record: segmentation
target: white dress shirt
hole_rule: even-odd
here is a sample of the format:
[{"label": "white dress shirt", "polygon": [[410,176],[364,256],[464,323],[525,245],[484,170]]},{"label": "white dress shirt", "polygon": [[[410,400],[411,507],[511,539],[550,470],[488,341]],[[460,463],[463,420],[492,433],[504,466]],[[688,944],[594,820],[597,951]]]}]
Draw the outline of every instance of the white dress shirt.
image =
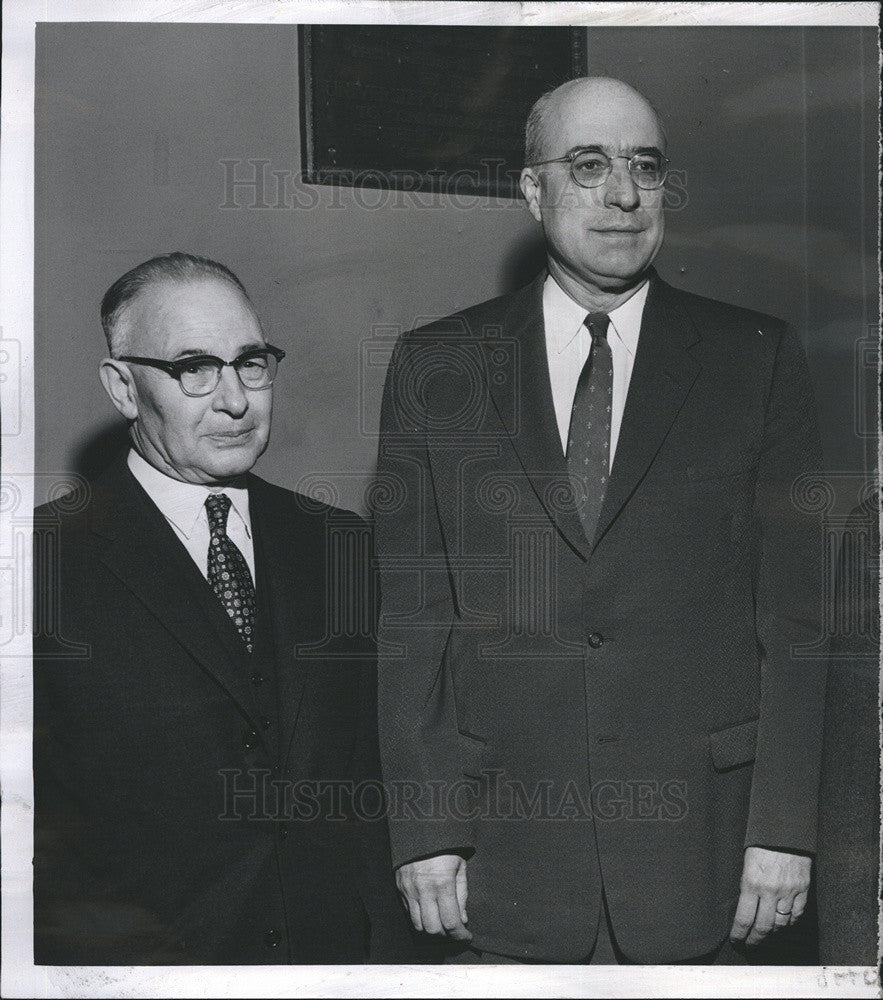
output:
[{"label": "white dress shirt", "polygon": [[[554,405],[563,453],[566,453],[572,407],[579,377],[591,348],[591,337],[584,323],[589,311],[568,296],[550,274],[543,287],[543,309],[547,357]],[[626,302],[609,313],[610,321],[607,337],[611,348],[613,368],[613,390],[611,416],[610,466],[612,468],[639,337],[642,316],[650,284],[646,281]]]},{"label": "white dress shirt", "polygon": [[208,555],[210,532],[205,502],[208,494],[224,492],[230,499],[231,505],[227,520],[227,534],[243,554],[256,586],[254,555],[247,488],[230,486],[219,487],[181,482],[168,476],[151,465],[133,449],[129,451],[127,462],[129,469],[167,520],[206,579],[208,578]]}]

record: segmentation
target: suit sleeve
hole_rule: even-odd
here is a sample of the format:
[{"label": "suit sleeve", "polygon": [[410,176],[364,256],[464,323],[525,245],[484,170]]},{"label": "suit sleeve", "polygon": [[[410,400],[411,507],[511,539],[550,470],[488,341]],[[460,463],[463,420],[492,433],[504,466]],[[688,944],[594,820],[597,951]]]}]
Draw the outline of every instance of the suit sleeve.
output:
[{"label": "suit sleeve", "polygon": [[419,391],[421,358],[415,358],[407,337],[398,343],[388,371],[381,415],[379,456],[374,508],[381,591],[378,670],[379,732],[384,781],[390,797],[390,836],[394,866],[437,853],[470,853],[471,839],[467,824],[447,816],[433,804],[433,788],[442,790],[461,780],[455,709],[445,654],[456,614],[443,537],[437,512],[439,504],[427,447],[426,422]]},{"label": "suit sleeve", "polygon": [[[364,793],[355,798],[354,809],[360,856],[360,892],[370,923],[369,962],[383,964],[418,961],[419,957],[416,950],[410,924],[399,901],[392,872],[387,823],[388,802],[383,799],[378,741],[377,712],[376,634],[372,631],[365,648],[358,677],[358,725],[352,765],[353,786]],[[365,608],[359,608],[359,618],[365,613],[376,630],[375,612],[377,603],[375,569],[371,531],[366,524],[365,533],[367,543],[364,561],[360,566],[359,591],[353,598],[355,608],[365,601]]]},{"label": "suit sleeve", "polygon": [[49,505],[35,510],[33,545],[33,677],[34,859],[34,944],[36,964],[101,965],[114,960],[125,921],[125,902],[97,885],[89,870],[88,857],[80,845],[94,841],[97,837],[77,791],[84,781],[81,762],[89,756],[84,741],[96,705],[94,689],[86,683],[97,670],[90,657],[91,605],[86,555],[77,530],[66,531],[65,517]]},{"label": "suit sleeve", "polygon": [[761,698],[756,756],[745,845],[812,853],[815,848],[826,670],[824,649],[819,645],[823,630],[823,539],[821,519],[812,494],[821,488],[821,451],[809,375],[802,349],[792,329],[786,328],[779,342],[767,404],[756,491],[755,522],[759,535],[755,593],[756,630],[761,653]]}]

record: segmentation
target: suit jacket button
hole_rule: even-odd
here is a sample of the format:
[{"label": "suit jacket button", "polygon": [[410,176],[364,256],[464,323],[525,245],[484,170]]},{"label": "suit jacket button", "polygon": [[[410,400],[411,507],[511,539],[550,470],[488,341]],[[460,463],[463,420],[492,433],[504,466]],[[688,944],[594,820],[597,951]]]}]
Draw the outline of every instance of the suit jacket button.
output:
[{"label": "suit jacket button", "polygon": [[601,647],[604,641],[603,636],[599,633],[593,632],[588,635],[588,642],[591,647],[596,649]]},{"label": "suit jacket button", "polygon": [[253,686],[259,686],[263,683],[264,679],[263,675],[259,671],[255,671],[252,675],[251,679]]},{"label": "suit jacket button", "polygon": [[286,824],[282,823],[279,827],[279,831],[278,832],[280,840],[285,840],[288,836],[288,830]]},{"label": "suit jacket button", "polygon": [[245,749],[253,749],[257,747],[259,740],[257,732],[253,730],[244,732],[243,737],[243,744]]},{"label": "suit jacket button", "polygon": [[272,948],[278,947],[279,939],[279,934],[275,929],[271,929],[266,934],[264,940],[267,947]]},{"label": "suit jacket button", "polygon": [[264,729],[269,729],[271,725],[271,719],[264,717],[266,718],[261,719],[261,724]]}]

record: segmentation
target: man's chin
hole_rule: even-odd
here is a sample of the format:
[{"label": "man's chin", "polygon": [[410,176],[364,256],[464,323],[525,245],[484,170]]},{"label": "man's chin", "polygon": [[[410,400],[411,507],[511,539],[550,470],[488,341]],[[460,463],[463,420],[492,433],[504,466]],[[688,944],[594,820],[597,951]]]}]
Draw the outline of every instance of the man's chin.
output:
[{"label": "man's chin", "polygon": [[632,265],[619,267],[610,266],[605,273],[593,273],[590,280],[601,290],[613,293],[623,292],[636,287],[646,280],[650,269],[650,261],[639,267]]},{"label": "man's chin", "polygon": [[611,279],[628,283],[643,280],[658,254],[660,244],[652,245],[644,245],[639,247],[625,248],[619,253],[611,253],[599,258],[601,265],[598,270],[610,275]]},{"label": "man's chin", "polygon": [[244,444],[239,447],[225,446],[221,449],[215,449],[215,452],[206,463],[206,472],[218,481],[230,480],[244,475],[251,470],[266,447],[266,443],[257,450],[252,443],[248,448]]},{"label": "man's chin", "polygon": [[658,247],[626,245],[616,247],[612,240],[597,246],[597,253],[589,253],[584,257],[586,271],[600,287],[615,289],[627,288],[643,281],[657,253]]},{"label": "man's chin", "polygon": [[640,285],[648,276],[655,254],[600,254],[592,258],[585,258],[577,265],[558,265],[563,276],[568,276],[571,280],[588,287],[612,294],[623,293]]}]

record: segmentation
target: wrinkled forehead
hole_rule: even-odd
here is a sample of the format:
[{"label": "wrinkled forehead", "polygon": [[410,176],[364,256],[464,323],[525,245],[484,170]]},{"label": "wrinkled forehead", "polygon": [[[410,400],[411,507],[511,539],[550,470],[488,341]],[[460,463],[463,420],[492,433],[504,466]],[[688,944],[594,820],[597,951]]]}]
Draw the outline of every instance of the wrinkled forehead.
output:
[{"label": "wrinkled forehead", "polygon": [[626,89],[582,88],[563,93],[550,109],[544,135],[549,156],[562,155],[576,146],[595,146],[617,153],[628,153],[652,147],[665,152],[665,137],[656,114],[648,102],[636,92]]},{"label": "wrinkled forehead", "polygon": [[161,352],[156,356],[173,357],[183,351],[223,354],[263,343],[264,339],[259,320],[251,304],[239,288],[229,282],[214,276],[183,281],[171,280],[158,281],[141,290],[132,302],[124,320],[128,325],[130,349],[135,353]]}]

